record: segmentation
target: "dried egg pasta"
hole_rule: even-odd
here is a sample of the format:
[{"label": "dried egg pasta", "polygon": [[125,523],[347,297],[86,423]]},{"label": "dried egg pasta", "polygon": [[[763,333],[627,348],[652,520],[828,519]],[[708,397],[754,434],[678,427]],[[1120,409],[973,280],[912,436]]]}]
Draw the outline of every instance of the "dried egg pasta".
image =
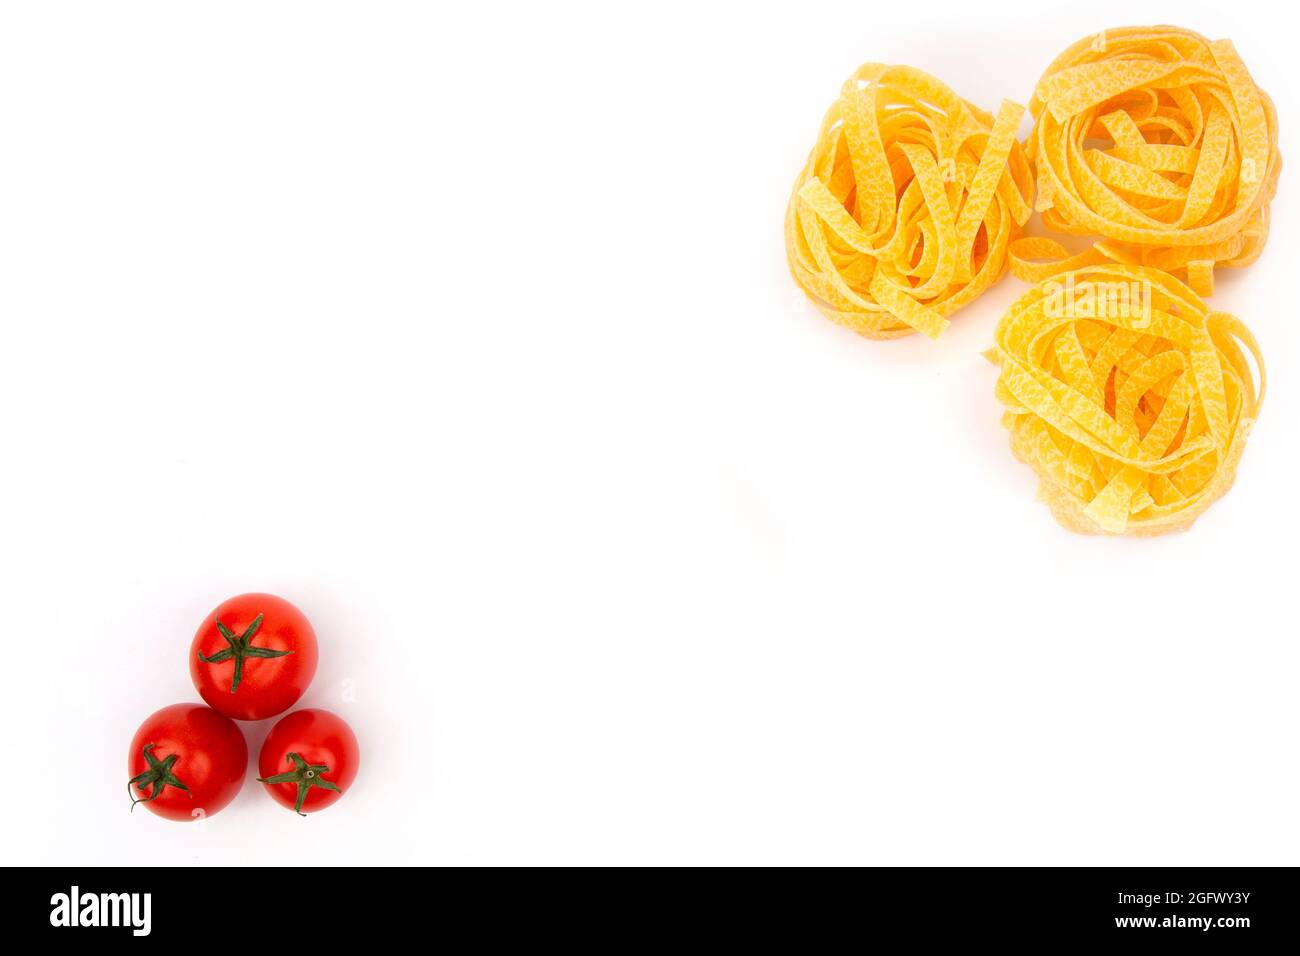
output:
[{"label": "dried egg pasta", "polygon": [[996,118],[962,99],[939,80],[911,67],[865,64],[848,79],[828,113],[788,205],[785,228],[788,261],[794,279],[826,316],[869,338],[896,338],[918,331],[935,338],[948,325],[948,316],[980,295],[1006,272],[1006,250],[1031,213],[1032,170],[1015,133],[1025,108],[1004,101]]},{"label": "dried egg pasta", "polygon": [[1281,169],[1276,113],[1271,99],[1256,86],[1230,40],[1211,41],[1191,31],[1171,26],[1117,28],[1079,41],[1059,56],[1039,80],[1029,107],[1036,121],[1026,149],[1037,170],[1037,207],[1047,229],[1099,238],[1088,251],[1072,256],[1055,240],[1036,238],[1011,243],[1010,270],[1025,281],[1038,281],[1047,275],[1108,261],[1149,266],[1183,277],[1200,296],[1212,294],[1214,266],[1244,267],[1260,256],[1269,231],[1269,207]]},{"label": "dried egg pasta", "polygon": [[[1231,486],[1239,459],[1264,397],[1264,368],[1258,345],[1247,327],[1234,316],[1209,310],[1194,290],[1160,270],[1121,264],[1106,264],[1079,269],[1041,282],[1013,304],[996,329],[996,346],[988,355],[1001,367],[997,387],[1013,452],[1039,474],[1041,494],[1063,526],[1084,533],[1151,535],[1184,529]],[[1246,353],[1252,357],[1259,374],[1258,390]]]}]

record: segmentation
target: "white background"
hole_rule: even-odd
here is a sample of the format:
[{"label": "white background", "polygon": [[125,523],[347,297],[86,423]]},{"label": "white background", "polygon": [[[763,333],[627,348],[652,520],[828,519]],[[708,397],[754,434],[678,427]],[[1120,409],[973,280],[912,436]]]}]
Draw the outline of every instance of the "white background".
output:
[{"label": "white background", "polygon": [[[991,110],[1003,96],[1025,102],[1043,68],[1066,44],[1106,26],[1171,21],[1235,42],[1258,82],[1276,98],[1288,164],[1297,123],[1292,7],[1241,3],[856,3],[833,4],[477,5],[288,3],[7,4],[0,15],[0,399],[3,415],[4,756],[0,841],[10,863],[554,863],[1295,864],[1300,856],[1296,611],[1297,453],[1296,184],[1285,169],[1267,253],[1247,273],[1222,275],[1214,304],[1253,326],[1269,360],[1271,391],[1232,492],[1184,535],[1155,540],[1087,539],[1059,529],[1009,450],[983,349],[1021,284],[1011,277],[957,317],[941,341],[868,342],[827,322],[796,292],[785,267],[781,228],[788,191],[842,78],[867,59],[915,64]],[[342,713],[363,743],[361,777],[339,805],[303,821],[271,802],[251,779],[234,804],[200,829],[126,811],[126,748],[136,726],[158,706],[195,698],[185,661],[195,626],[226,595],[271,589],[304,608],[321,636],[322,668],[303,702]],[[255,751],[269,725],[243,725]]]}]

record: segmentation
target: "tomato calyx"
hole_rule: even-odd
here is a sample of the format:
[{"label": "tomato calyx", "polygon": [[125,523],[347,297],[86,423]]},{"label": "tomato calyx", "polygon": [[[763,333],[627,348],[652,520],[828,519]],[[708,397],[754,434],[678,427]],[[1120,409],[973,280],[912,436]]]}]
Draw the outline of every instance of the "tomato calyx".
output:
[{"label": "tomato calyx", "polygon": [[[192,800],[192,794],[184,783],[172,773],[172,768],[179,759],[178,754],[172,754],[160,761],[152,752],[156,745],[150,742],[142,748],[142,752],[150,768],[128,781],[128,793],[132,798],[131,813],[137,803],[148,803],[160,795],[167,785],[184,790]],[[132,784],[143,793],[152,785],[154,790],[145,799],[136,799],[131,792]]]},{"label": "tomato calyx", "polygon": [[330,766],[310,764],[297,752],[288,752],[286,761],[293,764],[295,770],[265,778],[257,778],[259,782],[266,784],[294,783],[297,787],[297,797],[293,810],[300,815],[306,816],[301,809],[307,794],[313,786],[342,793],[338,786],[322,777],[321,774],[330,771]]},{"label": "tomato calyx", "polygon": [[276,650],[251,645],[251,641],[261,626],[264,614],[259,613],[242,635],[237,636],[225,625],[219,619],[215,622],[219,632],[229,646],[206,658],[200,650],[197,657],[201,662],[210,664],[221,663],[232,659],[236,662],[230,691],[234,694],[242,680],[245,658],[273,658],[293,654],[292,650]]}]

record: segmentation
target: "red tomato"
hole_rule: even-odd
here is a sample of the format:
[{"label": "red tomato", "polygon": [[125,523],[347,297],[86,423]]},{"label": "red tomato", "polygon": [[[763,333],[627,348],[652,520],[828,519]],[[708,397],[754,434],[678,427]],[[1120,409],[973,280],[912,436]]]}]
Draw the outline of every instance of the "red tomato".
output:
[{"label": "red tomato", "polygon": [[305,616],[290,602],[270,594],[252,593],[236,596],[222,603],[204,620],[193,640],[189,659],[192,681],[204,700],[223,715],[241,720],[262,720],[290,708],[303,695],[316,671],[318,654],[315,633]]},{"label": "red tomato", "polygon": [[234,721],[200,704],[179,703],[163,708],[152,715],[140,726],[133,738],[128,757],[129,790],[134,804],[142,803],[155,814],[171,820],[188,821],[215,814],[232,801],[241,788],[247,771],[248,749],[242,733]]},{"label": "red tomato", "polygon": [[308,708],[289,714],[275,724],[259,752],[259,779],[277,802],[303,815],[323,809],[337,801],[352,785],[359,767],[359,750],[356,737],[346,722],[332,712]]}]

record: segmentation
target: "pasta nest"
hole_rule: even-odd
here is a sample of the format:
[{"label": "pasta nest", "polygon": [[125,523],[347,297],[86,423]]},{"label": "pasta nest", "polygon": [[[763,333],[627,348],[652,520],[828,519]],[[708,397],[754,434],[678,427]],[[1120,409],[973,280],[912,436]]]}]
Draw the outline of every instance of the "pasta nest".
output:
[{"label": "pasta nest", "polygon": [[[1080,269],[1042,282],[1023,295],[1000,321],[989,357],[1001,365],[996,394],[1006,409],[1002,421],[1010,433],[1012,451],[1039,474],[1041,494],[1063,526],[1085,533],[1153,535],[1186,528],[1232,485],[1237,465],[1264,398],[1264,365],[1255,339],[1240,319],[1210,310],[1191,288],[1160,270],[1120,263]],[[1258,391],[1243,346],[1252,357],[1259,374]]]},{"label": "pasta nest", "polygon": [[1015,133],[1025,108],[1004,101],[996,118],[957,96],[946,84],[915,68],[871,63],[861,67],[844,83],[839,97],[829,109],[788,204],[785,229],[788,262],[794,279],[826,316],[869,338],[895,338],[918,331],[935,338],[948,324],[947,316],[976,298],[1005,273],[1007,248],[1031,214],[1032,169]]},{"label": "pasta nest", "polygon": [[1031,283],[1053,273],[1109,261],[1150,266],[1174,273],[1201,295],[1212,294],[1214,266],[1241,267],[1253,262],[1261,253],[1269,232],[1269,208],[1281,169],[1276,112],[1271,99],[1257,87],[1230,40],[1211,41],[1191,31],[1169,26],[1112,29],[1072,45],[1046,69],[1029,104],[1036,121],[1026,149],[1037,170],[1037,207],[1047,229],[1101,238],[1087,251],[1072,257],[1060,243],[1044,237],[1022,240],[1011,248],[1011,271]]}]

